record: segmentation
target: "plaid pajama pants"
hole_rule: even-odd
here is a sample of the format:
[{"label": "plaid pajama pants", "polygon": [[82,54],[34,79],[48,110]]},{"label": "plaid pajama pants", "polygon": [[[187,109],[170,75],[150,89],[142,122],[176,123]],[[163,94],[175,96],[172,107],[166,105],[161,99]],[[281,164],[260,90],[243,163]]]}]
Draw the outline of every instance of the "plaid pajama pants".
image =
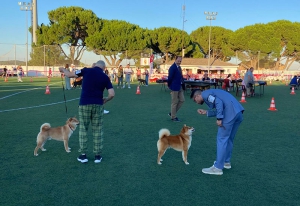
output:
[{"label": "plaid pajama pants", "polygon": [[88,129],[90,122],[92,127],[93,141],[93,153],[96,155],[100,155],[102,151],[103,145],[103,113],[104,109],[103,105],[99,105],[93,104],[91,105],[79,105],[78,109],[79,111],[79,122],[80,120],[79,129],[79,145],[80,147],[79,152],[83,154],[87,153],[88,147]]}]

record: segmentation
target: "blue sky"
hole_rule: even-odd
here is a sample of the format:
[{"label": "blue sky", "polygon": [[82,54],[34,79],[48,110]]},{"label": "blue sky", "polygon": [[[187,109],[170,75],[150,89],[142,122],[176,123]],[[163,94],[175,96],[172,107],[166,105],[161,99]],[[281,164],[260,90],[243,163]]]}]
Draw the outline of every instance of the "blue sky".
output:
[{"label": "blue sky", "polygon": [[[153,29],[165,26],[183,29],[183,16],[182,7],[185,3],[185,17],[184,30],[189,33],[200,27],[210,25],[204,14],[204,11],[218,12],[216,19],[211,22],[213,26],[220,26],[233,31],[248,25],[252,25],[258,23],[266,23],[283,19],[293,21],[300,21],[300,0],[289,0],[288,3],[280,0],[265,0],[253,1],[231,0],[214,0],[216,1],[192,0],[129,0],[125,1],[121,0],[110,1],[96,0],[54,0],[50,1],[42,0],[38,0],[38,24],[49,24],[47,12],[63,6],[79,6],[93,11],[98,17],[111,20],[112,19],[124,20],[131,23],[136,24],[143,28]],[[15,52],[12,45],[17,44],[17,49],[16,53],[17,59],[25,60],[26,46],[25,48],[26,38],[26,11],[21,11],[17,1],[9,0],[5,1],[1,0],[2,4],[2,10],[0,13],[1,30],[0,35],[0,60],[14,59]],[[89,63],[94,62],[99,59],[99,56],[86,53],[83,57],[83,62]],[[31,17],[30,12],[28,12],[28,21]],[[31,41],[31,37],[29,33],[29,44]],[[27,24],[30,25],[30,20]]]}]

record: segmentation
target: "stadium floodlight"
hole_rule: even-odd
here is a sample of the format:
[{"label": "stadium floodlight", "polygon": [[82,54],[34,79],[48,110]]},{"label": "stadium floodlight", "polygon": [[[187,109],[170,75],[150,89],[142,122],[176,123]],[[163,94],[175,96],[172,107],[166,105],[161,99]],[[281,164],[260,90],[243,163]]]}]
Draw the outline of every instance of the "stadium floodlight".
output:
[{"label": "stadium floodlight", "polygon": [[32,9],[32,4],[28,2],[29,3],[25,2],[18,2],[19,7],[20,5],[20,10],[26,12],[26,75],[28,75],[28,15],[27,11],[31,11]]},{"label": "stadium floodlight", "polygon": [[216,20],[216,15],[219,13],[215,12],[209,12],[205,11],[204,13],[206,16],[206,20],[209,20],[210,22],[209,36],[209,40],[208,53],[208,75],[210,72],[210,55],[211,57],[210,52],[211,51],[210,47],[211,31],[211,20]]}]

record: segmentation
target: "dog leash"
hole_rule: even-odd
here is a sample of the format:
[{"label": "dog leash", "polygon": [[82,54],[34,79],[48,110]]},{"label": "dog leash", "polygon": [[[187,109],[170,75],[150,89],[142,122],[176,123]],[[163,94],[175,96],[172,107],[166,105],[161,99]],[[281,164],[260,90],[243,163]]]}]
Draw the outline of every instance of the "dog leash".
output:
[{"label": "dog leash", "polygon": [[61,74],[62,83],[62,87],[64,96],[65,107],[66,113],[67,118],[68,118],[67,111],[67,106],[66,101],[65,90],[63,82],[63,78]]}]

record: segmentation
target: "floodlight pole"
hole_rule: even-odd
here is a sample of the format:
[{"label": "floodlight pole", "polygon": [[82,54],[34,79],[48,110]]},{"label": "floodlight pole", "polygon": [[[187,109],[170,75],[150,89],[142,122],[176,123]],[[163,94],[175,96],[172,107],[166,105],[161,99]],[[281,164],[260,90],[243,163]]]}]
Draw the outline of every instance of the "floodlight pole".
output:
[{"label": "floodlight pole", "polygon": [[209,38],[208,54],[209,58],[208,56],[208,75],[210,72],[210,49],[211,51],[210,47],[211,31],[211,20],[216,20],[216,18],[217,12],[206,12],[205,10],[204,14],[206,15],[206,20],[209,20],[210,22]]},{"label": "floodlight pole", "polygon": [[26,76],[28,76],[28,15],[27,11],[31,11],[32,9],[32,4],[30,3],[22,2],[18,2],[19,7],[20,5],[20,10],[26,12]]}]

